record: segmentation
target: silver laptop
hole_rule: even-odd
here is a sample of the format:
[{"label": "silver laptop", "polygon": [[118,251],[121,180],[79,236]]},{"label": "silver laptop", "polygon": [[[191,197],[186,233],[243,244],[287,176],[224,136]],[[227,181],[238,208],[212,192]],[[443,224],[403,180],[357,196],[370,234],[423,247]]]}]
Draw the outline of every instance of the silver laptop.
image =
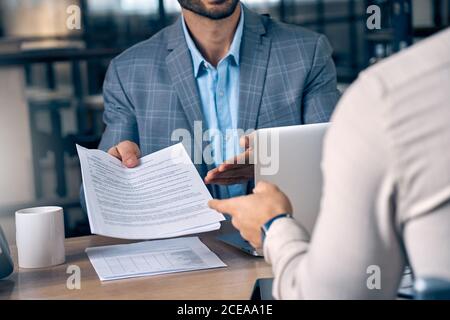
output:
[{"label": "silver laptop", "polygon": [[[295,219],[299,220],[308,231],[312,233],[317,216],[319,212],[322,186],[322,174],[321,170],[322,148],[324,136],[329,125],[328,123],[290,126],[256,130],[255,151],[255,183],[264,180],[276,184],[289,198],[293,206],[293,215]],[[219,239],[252,255],[261,256],[261,252],[255,249],[236,232],[219,236]]]}]

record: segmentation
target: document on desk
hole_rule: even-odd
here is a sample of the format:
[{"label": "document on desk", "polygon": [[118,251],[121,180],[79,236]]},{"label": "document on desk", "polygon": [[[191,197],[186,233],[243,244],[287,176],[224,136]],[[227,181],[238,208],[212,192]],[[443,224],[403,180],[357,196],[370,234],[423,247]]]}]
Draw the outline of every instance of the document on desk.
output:
[{"label": "document on desk", "polygon": [[172,239],[147,241],[129,244],[107,246],[87,248],[86,252],[101,281],[105,281],[170,273],[190,271],[204,269],[227,267],[209,248],[200,241],[198,237],[184,237]]},{"label": "document on desk", "polygon": [[220,228],[220,221],[224,220],[224,216],[207,206],[207,202],[212,198],[182,144],[180,143],[141,158],[138,166],[134,168],[127,168],[117,159],[101,150],[87,149],[77,145],[77,149],[80,160],[86,204],[91,231],[96,234],[118,238],[135,239],[155,239],[172,237],[215,230]]}]

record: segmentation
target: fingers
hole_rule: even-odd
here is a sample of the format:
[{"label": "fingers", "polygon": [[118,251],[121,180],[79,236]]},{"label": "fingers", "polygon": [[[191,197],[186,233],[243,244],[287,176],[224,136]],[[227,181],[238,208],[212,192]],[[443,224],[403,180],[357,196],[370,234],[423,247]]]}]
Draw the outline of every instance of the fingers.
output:
[{"label": "fingers", "polygon": [[217,168],[210,170],[207,174],[204,180],[206,184],[234,184],[244,182],[253,179],[254,175],[254,165],[227,165],[226,170],[222,170],[222,165]]},{"label": "fingers", "polygon": [[208,206],[213,209],[222,213],[226,213],[232,216],[236,213],[236,209],[238,208],[239,204],[238,205],[239,200],[237,200],[241,197],[237,197],[237,198],[228,199],[224,200],[219,200],[215,199],[211,200],[208,202]]},{"label": "fingers", "polygon": [[249,148],[249,142],[250,144],[249,136],[247,135],[243,136],[241,136],[239,140],[239,143],[240,147],[244,148],[245,149]]},{"label": "fingers", "polygon": [[124,141],[115,146],[108,150],[108,153],[122,161],[125,166],[131,168],[137,166],[139,163],[140,151],[138,146],[134,142],[128,141]]},{"label": "fingers", "polygon": [[239,142],[240,146],[245,149],[251,148],[253,145],[255,137],[255,132],[254,132],[247,135],[241,136]]},{"label": "fingers", "polygon": [[254,175],[254,166],[252,165],[236,165],[225,171],[220,171],[214,174],[215,179],[216,178],[221,178],[244,177],[253,177]]},{"label": "fingers", "polygon": [[126,141],[122,142],[117,145],[117,149],[120,153],[123,164],[127,166],[128,167],[134,167],[138,165],[138,157],[140,156],[140,152],[138,146],[134,143],[130,141]]},{"label": "fingers", "polygon": [[215,168],[209,171],[208,172],[204,179],[205,183],[208,184],[216,178],[218,174],[218,168]]},{"label": "fingers", "polygon": [[237,178],[222,178],[224,179],[219,178],[211,180],[205,181],[206,184],[223,185],[230,185],[243,183],[249,180],[251,179],[249,179],[244,177],[241,177]]},{"label": "fingers", "polygon": [[241,153],[234,157],[225,161],[224,163],[219,166],[219,171],[222,166],[223,169],[221,170],[226,170],[228,164],[229,165],[234,165],[238,164],[242,165],[251,163],[249,161],[251,154],[254,151],[251,149],[247,149],[242,153]]},{"label": "fingers", "polygon": [[225,203],[228,201],[226,200],[222,200],[215,199],[208,201],[208,205],[210,208],[222,213],[228,213],[228,208],[229,204]]},{"label": "fingers", "polygon": [[[248,180],[253,178],[254,174],[254,166],[251,161],[253,150],[248,148],[246,151],[232,158],[227,160],[216,168],[209,171],[206,176],[204,180],[206,184],[230,184],[237,183]],[[225,181],[222,179],[228,179],[231,178],[236,178],[232,181]],[[245,140],[245,136],[241,138]],[[233,171],[238,170],[240,171]]]},{"label": "fingers", "polygon": [[210,184],[234,184],[244,182],[250,180],[254,177],[254,171],[253,167],[243,166],[239,166],[224,172],[219,172],[209,173],[205,178],[205,183]]},{"label": "fingers", "polygon": [[261,233],[259,232],[257,232],[247,233],[241,230],[240,230],[238,226],[234,225],[239,231],[242,238],[249,242],[250,244],[253,248],[258,249],[262,247],[261,237]]},{"label": "fingers", "polygon": [[[241,179],[237,180],[238,182],[247,180],[253,178],[253,164],[250,164],[249,160],[252,154],[252,150],[247,149],[246,151],[232,158],[227,160],[216,168],[209,171],[204,179],[206,184],[215,183],[219,183],[218,179],[227,178],[230,176],[237,176],[237,174],[228,175],[223,177],[222,174],[224,172],[235,169],[239,169],[245,166],[252,166],[251,169],[248,169],[250,173],[248,176],[247,174]],[[240,139],[243,145],[248,145],[249,137],[247,136],[242,136]]]},{"label": "fingers", "polygon": [[113,147],[108,150],[108,152],[109,154],[118,159],[121,160],[121,157],[119,151],[118,151],[116,146]]},{"label": "fingers", "polygon": [[260,181],[255,187],[253,191],[255,193],[276,192],[281,190],[275,185],[271,183],[264,181]]},{"label": "fingers", "polygon": [[262,248],[262,244],[261,240],[253,240],[255,241],[250,241],[250,245],[251,244],[253,248],[258,249]]}]

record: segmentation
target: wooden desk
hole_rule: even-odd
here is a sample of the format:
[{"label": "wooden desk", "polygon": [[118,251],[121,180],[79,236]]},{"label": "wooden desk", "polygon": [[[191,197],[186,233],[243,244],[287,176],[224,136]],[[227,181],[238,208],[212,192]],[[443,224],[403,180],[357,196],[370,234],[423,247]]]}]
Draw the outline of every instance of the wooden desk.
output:
[{"label": "wooden desk", "polygon": [[[100,281],[87,256],[84,251],[88,247],[124,243],[128,243],[132,241],[115,239],[98,236],[90,236],[66,239],[65,245],[66,251],[66,263],[55,267],[36,269],[19,269],[17,265],[17,251],[15,246],[11,247],[15,265],[14,273],[5,280],[0,280],[0,299],[249,299],[255,280],[259,278],[272,276],[271,268],[262,258],[252,257],[216,240],[218,231],[199,235],[201,240],[229,266],[225,268],[215,269],[146,277],[104,282]],[[71,275],[66,273],[67,266],[75,264],[81,268],[81,290],[69,290],[66,286],[67,278]]]}]

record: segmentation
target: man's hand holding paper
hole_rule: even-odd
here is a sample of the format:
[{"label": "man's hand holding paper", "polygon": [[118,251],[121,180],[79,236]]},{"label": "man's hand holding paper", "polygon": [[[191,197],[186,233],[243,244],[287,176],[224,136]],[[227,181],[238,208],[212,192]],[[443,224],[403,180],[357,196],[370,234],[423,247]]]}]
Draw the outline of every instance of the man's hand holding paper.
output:
[{"label": "man's hand holding paper", "polygon": [[139,165],[128,169],[118,158],[99,150],[90,150],[77,146],[82,171],[86,202],[91,231],[97,234],[119,238],[136,239],[151,239],[164,238],[220,229],[220,221],[224,220],[223,215],[209,208],[207,204],[212,198],[181,143],[164,149],[139,159]]}]

